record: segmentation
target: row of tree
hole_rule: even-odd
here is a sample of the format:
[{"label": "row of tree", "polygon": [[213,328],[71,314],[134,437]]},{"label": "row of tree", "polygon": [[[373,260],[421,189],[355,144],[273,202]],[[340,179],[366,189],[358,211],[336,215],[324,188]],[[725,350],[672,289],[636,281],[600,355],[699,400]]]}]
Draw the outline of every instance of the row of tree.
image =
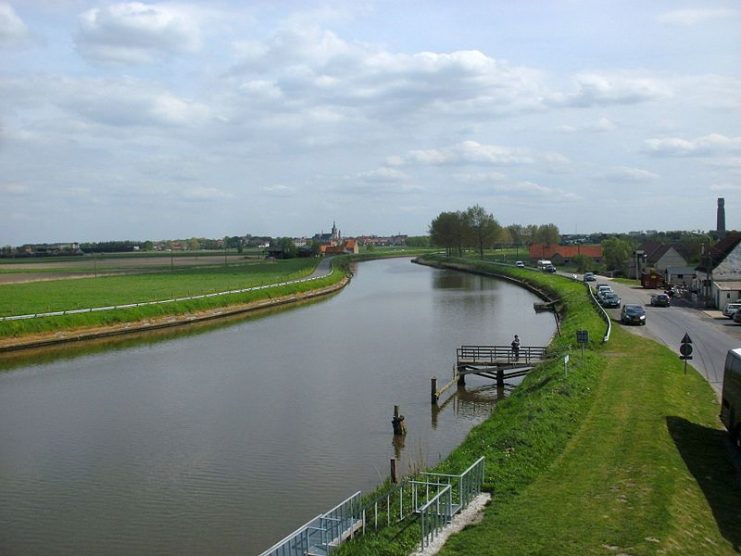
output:
[{"label": "row of tree", "polygon": [[469,248],[476,249],[482,258],[485,249],[505,244],[510,245],[522,245],[533,243],[557,244],[560,240],[560,232],[556,224],[534,225],[525,226],[514,224],[503,228],[492,215],[479,205],[475,205],[463,211],[441,212],[432,222],[429,229],[430,237],[430,243],[435,246],[444,247],[449,254],[457,253],[462,254],[463,250]]}]

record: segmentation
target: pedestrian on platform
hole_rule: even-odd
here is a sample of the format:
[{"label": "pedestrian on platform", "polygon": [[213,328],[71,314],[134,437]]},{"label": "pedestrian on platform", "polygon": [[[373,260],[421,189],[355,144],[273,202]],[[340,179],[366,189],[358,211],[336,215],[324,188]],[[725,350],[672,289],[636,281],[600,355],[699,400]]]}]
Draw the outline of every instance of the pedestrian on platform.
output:
[{"label": "pedestrian on platform", "polygon": [[515,334],[514,337],[513,341],[511,342],[511,346],[515,361],[518,361],[519,359],[520,344],[520,340],[517,334]]}]

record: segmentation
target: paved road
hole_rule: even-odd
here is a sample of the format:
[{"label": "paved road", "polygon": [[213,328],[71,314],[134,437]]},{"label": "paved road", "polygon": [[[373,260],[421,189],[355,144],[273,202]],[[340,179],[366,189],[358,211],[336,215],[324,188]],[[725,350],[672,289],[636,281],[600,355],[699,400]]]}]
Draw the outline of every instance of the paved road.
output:
[{"label": "paved road", "polygon": [[[660,290],[649,290],[619,283],[598,275],[597,281],[590,284],[607,283],[621,296],[623,304],[628,303],[644,305],[647,315],[647,326],[626,326],[630,332],[661,341],[679,355],[680,342],[686,333],[691,337],[693,348],[693,358],[689,363],[696,368],[719,394],[722,386],[724,361],[728,350],[734,348],[741,347],[741,326],[726,318],[718,311],[693,308],[679,299],[670,307],[653,307],[648,304],[652,293],[660,293]],[[613,326],[624,326],[619,323],[620,309],[606,309],[613,320]]]}]

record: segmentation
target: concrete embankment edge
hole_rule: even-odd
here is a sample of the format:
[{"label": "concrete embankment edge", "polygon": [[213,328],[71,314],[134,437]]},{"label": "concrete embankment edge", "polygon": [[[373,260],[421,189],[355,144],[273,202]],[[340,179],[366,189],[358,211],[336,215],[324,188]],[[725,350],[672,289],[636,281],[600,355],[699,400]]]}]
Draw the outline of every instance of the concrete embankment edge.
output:
[{"label": "concrete embankment edge", "polygon": [[53,332],[46,334],[29,337],[8,338],[0,341],[0,353],[39,348],[63,344],[108,338],[178,327],[256,312],[262,310],[283,306],[328,296],[344,288],[350,281],[350,276],[345,276],[341,281],[330,286],[289,295],[194,313],[164,316],[156,319],[85,329]]}]

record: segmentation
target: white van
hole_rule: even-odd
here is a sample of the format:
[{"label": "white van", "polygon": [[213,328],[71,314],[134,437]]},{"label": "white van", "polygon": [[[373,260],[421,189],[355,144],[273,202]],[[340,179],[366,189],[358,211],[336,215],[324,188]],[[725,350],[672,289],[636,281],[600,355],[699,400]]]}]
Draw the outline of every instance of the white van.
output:
[{"label": "white van", "polygon": [[736,448],[741,451],[741,348],[729,350],[725,363],[722,393],[720,418],[726,427]]},{"label": "white van", "polygon": [[549,267],[553,266],[550,260],[541,259],[537,261],[537,266],[539,270],[544,270]]}]

